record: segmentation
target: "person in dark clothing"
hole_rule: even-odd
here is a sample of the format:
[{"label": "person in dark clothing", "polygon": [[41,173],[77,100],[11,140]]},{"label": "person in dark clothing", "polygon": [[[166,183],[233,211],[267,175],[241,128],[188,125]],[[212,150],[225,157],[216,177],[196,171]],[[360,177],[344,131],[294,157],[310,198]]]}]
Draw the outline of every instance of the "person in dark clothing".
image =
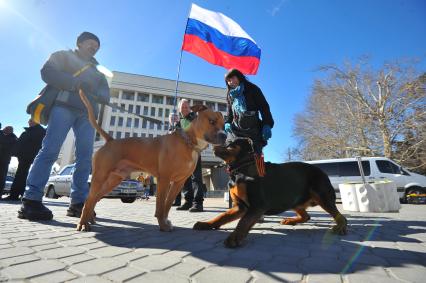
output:
[{"label": "person in dark clothing", "polygon": [[[247,137],[251,139],[256,153],[261,154],[263,148],[272,135],[271,130],[274,125],[274,121],[271,114],[269,105],[264,96],[260,88],[254,84],[248,81],[246,77],[237,69],[230,69],[225,76],[225,81],[227,88],[227,113],[225,121],[225,130],[228,135],[228,140],[232,140],[239,137]],[[262,119],[258,118],[260,113]]]},{"label": "person in dark clothing", "polygon": [[[197,164],[195,169],[193,173],[186,181],[182,190],[184,195],[185,203],[180,206],[181,202],[181,194],[178,194],[175,201],[173,205],[178,206],[177,210],[188,210],[191,212],[202,212],[203,210],[204,193],[203,190],[204,188],[202,180],[201,153],[199,154]],[[169,130],[171,131],[176,129],[180,129],[184,130],[188,128],[192,120],[196,117],[196,113],[192,112],[190,108],[188,100],[182,99],[179,103],[180,118],[178,119],[172,113],[170,123],[171,127]]]},{"label": "person in dark clothing", "polygon": [[16,136],[13,132],[13,127],[7,126],[2,130],[0,132],[0,198],[2,196],[5,184],[9,166],[17,140]]},{"label": "person in dark clothing", "polygon": [[9,196],[3,200],[19,200],[20,196],[22,196],[25,190],[26,181],[30,167],[34,160],[37,154],[41,147],[42,141],[45,135],[46,131],[42,126],[36,123],[30,119],[28,122],[29,126],[24,128],[25,130],[20,136],[17,141],[16,148],[16,156],[19,162],[18,166]]}]

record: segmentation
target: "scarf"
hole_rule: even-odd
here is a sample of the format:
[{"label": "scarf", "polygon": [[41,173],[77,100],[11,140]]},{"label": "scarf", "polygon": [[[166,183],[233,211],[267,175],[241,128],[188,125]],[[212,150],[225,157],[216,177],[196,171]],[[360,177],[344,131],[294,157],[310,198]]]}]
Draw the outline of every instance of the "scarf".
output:
[{"label": "scarf", "polygon": [[238,116],[242,113],[246,111],[247,109],[245,98],[243,94],[244,90],[244,84],[240,82],[240,85],[235,88],[230,90],[229,93],[232,103],[232,109],[234,113]]}]

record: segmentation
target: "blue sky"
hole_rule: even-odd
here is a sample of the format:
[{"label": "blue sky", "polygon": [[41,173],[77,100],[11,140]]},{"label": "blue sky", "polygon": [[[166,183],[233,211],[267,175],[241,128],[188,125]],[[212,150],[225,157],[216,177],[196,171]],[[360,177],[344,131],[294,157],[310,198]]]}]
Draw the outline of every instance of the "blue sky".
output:
[{"label": "blue sky", "polygon": [[[96,57],[100,63],[112,70],[175,79],[185,25],[191,1],[204,8],[221,12],[239,23],[248,34],[258,43],[262,50],[261,64],[257,75],[248,77],[261,88],[270,104],[275,123],[273,136],[265,150],[266,159],[275,162],[282,161],[287,148],[296,144],[292,132],[294,114],[302,110],[315,78],[321,75],[314,70],[322,64],[340,64],[346,60],[354,60],[364,55],[369,55],[374,65],[379,66],[386,61],[408,57],[426,58],[426,1],[370,0],[345,1],[341,0],[236,0],[232,1],[218,0],[163,0],[149,1],[75,0],[71,1],[25,0],[0,0],[0,83],[1,87],[0,122],[4,125],[13,125],[18,135],[28,119],[25,108],[43,86],[39,71],[51,52],[61,49],[74,48],[77,35],[83,31],[90,31],[98,35],[101,40],[101,48]],[[180,78],[184,81],[224,87],[223,77],[226,69],[212,65],[189,53],[184,53]]]}]

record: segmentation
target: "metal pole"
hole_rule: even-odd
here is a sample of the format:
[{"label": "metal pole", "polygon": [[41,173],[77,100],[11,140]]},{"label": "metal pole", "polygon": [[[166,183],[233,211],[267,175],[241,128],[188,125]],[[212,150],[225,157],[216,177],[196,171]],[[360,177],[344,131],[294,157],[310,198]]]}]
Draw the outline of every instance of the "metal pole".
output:
[{"label": "metal pole", "polygon": [[360,156],[357,156],[356,158],[357,160],[360,173],[364,186],[366,183],[365,177],[362,165],[362,161]]},{"label": "metal pole", "polygon": [[178,66],[177,76],[175,88],[174,107],[173,105],[173,114],[176,114],[177,95],[178,86],[179,82],[180,72],[181,63],[182,59],[183,49],[181,48],[179,61]]}]

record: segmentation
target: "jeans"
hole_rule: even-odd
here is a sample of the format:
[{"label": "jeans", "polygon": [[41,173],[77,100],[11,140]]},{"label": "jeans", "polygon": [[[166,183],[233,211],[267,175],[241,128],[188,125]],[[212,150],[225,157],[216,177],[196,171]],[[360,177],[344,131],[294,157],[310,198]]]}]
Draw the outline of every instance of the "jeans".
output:
[{"label": "jeans", "polygon": [[70,129],[72,128],[75,136],[75,146],[76,164],[72,182],[70,195],[72,204],[82,203],[86,200],[89,190],[88,179],[91,169],[91,163],[93,151],[95,129],[91,126],[87,116],[83,113],[77,112],[61,106],[54,106],[51,111],[45,136],[42,143],[42,147],[36,157],[29,173],[26,184],[25,192],[23,197],[30,200],[41,201],[43,196],[43,192],[49,178],[52,167],[58,156],[61,147]]}]

